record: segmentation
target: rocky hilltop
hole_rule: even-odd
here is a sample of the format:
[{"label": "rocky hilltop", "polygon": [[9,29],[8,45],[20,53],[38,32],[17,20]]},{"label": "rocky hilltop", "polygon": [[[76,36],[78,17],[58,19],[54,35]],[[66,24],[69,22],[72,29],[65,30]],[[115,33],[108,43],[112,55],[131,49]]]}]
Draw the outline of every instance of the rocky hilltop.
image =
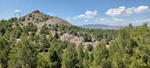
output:
[{"label": "rocky hilltop", "polygon": [[71,26],[71,24],[64,20],[58,17],[51,16],[44,14],[38,10],[36,10],[31,13],[21,17],[21,21],[24,25],[28,25],[28,22],[30,22],[34,23],[39,27],[43,26],[45,22],[48,26],[49,24],[53,25],[58,24],[58,25],[62,25]]}]

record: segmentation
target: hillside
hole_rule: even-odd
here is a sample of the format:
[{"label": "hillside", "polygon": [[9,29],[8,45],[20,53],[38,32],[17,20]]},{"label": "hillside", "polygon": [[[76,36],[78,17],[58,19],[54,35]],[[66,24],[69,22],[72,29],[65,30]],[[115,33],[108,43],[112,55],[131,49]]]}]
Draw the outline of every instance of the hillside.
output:
[{"label": "hillside", "polygon": [[64,20],[58,17],[57,17],[46,15],[42,13],[38,10],[36,10],[31,13],[21,17],[21,22],[25,25],[29,24],[27,23],[29,22],[33,22],[34,23],[39,27],[43,26],[46,22],[47,25],[51,24],[52,25],[59,24],[57,25],[62,25],[71,26],[71,24]]},{"label": "hillside", "polygon": [[[105,29],[107,30],[99,29],[87,29],[72,25],[64,20],[60,19],[61,18],[46,15],[37,10],[20,18],[12,18],[8,20],[1,19],[0,24],[0,68],[150,68],[150,41],[149,43],[150,37],[150,29],[147,25],[147,23],[146,23],[142,25],[144,26],[134,27],[130,23],[128,27],[126,27],[115,30]],[[101,26],[109,27],[110,26],[104,25]]]},{"label": "hillside", "polygon": [[[44,33],[49,34],[49,31],[52,35],[53,36],[57,33],[59,34],[59,38],[58,39],[62,40],[66,40],[72,43],[75,43],[76,45],[75,49],[76,47],[77,49],[77,46],[81,43],[83,43],[85,45],[91,44],[92,45],[95,47],[98,43],[99,42],[103,39],[99,37],[100,38],[96,38],[101,34],[103,33],[95,34],[94,33],[96,32],[91,32],[91,36],[89,36],[88,32],[92,30],[89,30],[83,29],[77,26],[74,26],[69,23],[68,22],[57,17],[51,16],[46,15],[37,10],[36,10],[31,13],[21,17],[20,20],[21,18],[21,23],[19,22],[21,27],[23,27],[23,25],[26,26],[30,26],[30,27],[35,29],[28,30],[30,31],[27,33],[31,34],[33,30],[36,31],[36,34],[42,34]],[[85,37],[84,39],[84,34],[88,34],[88,37],[92,39],[89,39],[89,41],[83,41],[87,39]],[[105,41],[108,43],[112,38],[108,39],[110,38],[104,38],[108,40],[109,41]],[[103,30],[99,30],[97,31],[101,31]],[[49,37],[49,35],[46,36]],[[114,36],[113,40],[115,38]],[[19,40],[18,38],[17,40]],[[92,35],[93,34],[95,35]]]},{"label": "hillside", "polygon": [[[21,17],[22,18],[16,19],[18,18],[12,18],[8,20],[12,22],[12,27],[18,29],[18,27],[20,32],[19,34],[15,33],[13,33],[18,35],[16,36],[15,36],[14,40],[19,41],[20,41],[21,37],[20,37],[22,32],[26,34],[27,35],[29,35],[28,37],[30,38],[30,35],[35,34],[41,36],[42,34],[46,35],[46,39],[47,38],[51,35],[48,34],[51,34],[53,38],[54,36],[56,39],[55,35],[58,34],[57,39],[64,41],[69,41],[71,43],[75,43],[75,47],[77,50],[78,45],[82,43],[84,45],[86,45],[82,47],[86,48],[86,46],[90,44],[91,45],[95,48],[98,43],[102,41],[106,41],[105,42],[107,45],[108,48],[109,46],[110,41],[115,39],[117,35],[116,35],[118,31],[116,30],[102,30],[98,29],[100,30],[88,29],[84,29],[80,27],[72,25],[66,21],[57,17],[46,15],[42,13],[38,10],[37,10],[33,11],[33,12]],[[41,48],[38,49],[42,50]],[[107,36],[108,35],[110,36]]]}]

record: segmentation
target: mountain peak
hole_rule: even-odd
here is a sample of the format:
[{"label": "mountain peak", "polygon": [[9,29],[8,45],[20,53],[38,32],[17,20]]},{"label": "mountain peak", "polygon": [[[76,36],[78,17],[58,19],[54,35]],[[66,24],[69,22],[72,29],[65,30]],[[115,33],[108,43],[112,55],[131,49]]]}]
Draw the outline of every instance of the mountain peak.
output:
[{"label": "mountain peak", "polygon": [[31,13],[42,13],[38,10],[36,10]]},{"label": "mountain peak", "polygon": [[21,16],[21,20],[24,25],[28,25],[29,22],[35,23],[38,27],[42,27],[40,26],[44,25],[44,23],[48,24],[52,24],[52,25],[56,24],[60,25],[61,24],[65,25],[70,26],[71,24],[64,20],[58,17],[50,16],[43,13],[38,10],[37,10],[33,11],[33,12],[22,17]]}]

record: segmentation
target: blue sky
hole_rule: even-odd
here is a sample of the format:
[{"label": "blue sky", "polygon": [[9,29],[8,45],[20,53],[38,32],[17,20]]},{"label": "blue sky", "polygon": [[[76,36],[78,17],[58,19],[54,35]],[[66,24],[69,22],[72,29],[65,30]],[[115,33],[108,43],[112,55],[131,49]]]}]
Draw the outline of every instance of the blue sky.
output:
[{"label": "blue sky", "polygon": [[125,26],[131,23],[136,26],[141,25],[145,22],[146,22],[150,23],[150,0],[0,0],[0,20],[3,19],[8,19],[12,17],[14,17],[15,9],[17,13],[19,11],[23,12],[22,13],[22,16],[30,13],[34,11],[35,10],[39,10],[45,14],[47,14],[53,16],[57,16],[68,21],[70,23],[77,26],[89,24],[102,24],[116,26]]}]

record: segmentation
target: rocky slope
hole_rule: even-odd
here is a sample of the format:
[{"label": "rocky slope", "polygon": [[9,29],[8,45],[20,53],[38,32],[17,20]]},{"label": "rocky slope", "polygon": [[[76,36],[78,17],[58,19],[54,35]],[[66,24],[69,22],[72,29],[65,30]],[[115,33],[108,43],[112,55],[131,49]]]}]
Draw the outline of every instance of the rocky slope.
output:
[{"label": "rocky slope", "polygon": [[34,23],[39,27],[43,26],[46,22],[47,25],[51,24],[52,25],[56,24],[61,25],[71,26],[71,24],[64,20],[60,18],[47,15],[44,14],[37,10],[33,11],[33,12],[22,17],[21,16],[21,21],[25,26],[26,24],[27,26],[28,22],[33,22]]},{"label": "rocky slope", "polygon": [[[49,28],[52,29],[53,29],[53,26],[48,26],[50,25],[54,25],[58,24],[60,27],[57,27],[57,31],[53,30],[49,30],[49,31],[52,35],[53,37],[56,32],[59,34],[60,34],[61,30],[58,29],[61,27],[61,25],[69,26],[73,26],[71,24],[64,20],[58,17],[55,17],[44,14],[37,10],[34,11],[31,13],[21,17],[21,23],[26,26],[26,24],[27,26],[29,22],[31,22],[37,25],[38,28],[36,34],[39,34],[40,31],[42,26],[46,23]],[[90,42],[83,42],[83,37],[81,36],[75,36],[71,34],[65,33],[59,36],[60,41],[61,40],[67,40],[71,42],[71,43],[75,43],[76,45],[76,49],[77,47],[81,42],[85,45],[89,44],[93,45],[94,49],[95,47],[100,41],[95,40],[95,42],[93,37],[92,36],[92,41]],[[30,32],[29,33],[30,35]]]}]

